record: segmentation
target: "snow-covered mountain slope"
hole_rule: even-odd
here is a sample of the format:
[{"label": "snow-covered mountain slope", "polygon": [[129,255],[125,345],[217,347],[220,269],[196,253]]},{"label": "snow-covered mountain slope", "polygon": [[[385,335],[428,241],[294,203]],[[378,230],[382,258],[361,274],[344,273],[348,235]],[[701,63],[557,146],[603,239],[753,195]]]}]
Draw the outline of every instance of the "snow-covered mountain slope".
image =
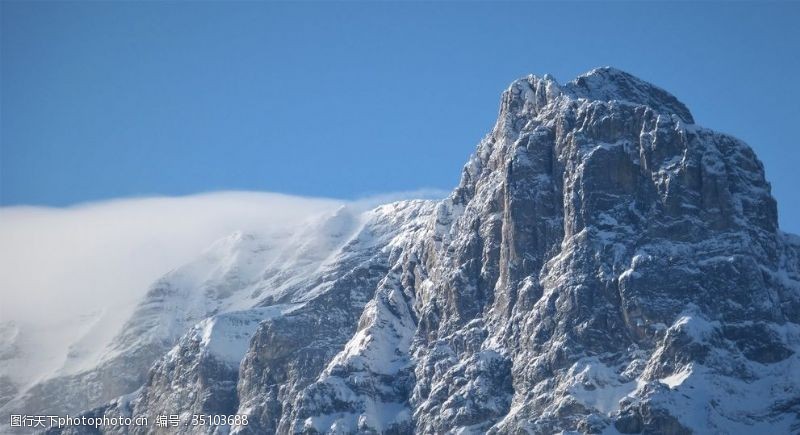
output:
[{"label": "snow-covered mountain slope", "polygon": [[[28,354],[37,350],[25,348],[25,343],[37,343],[43,340],[25,340],[21,335],[38,331],[5,323],[0,358],[8,378],[7,401],[1,409],[10,413],[40,412],[63,415],[96,406],[139,388],[146,379],[148,369],[178,341],[189,329],[213,315],[289,303],[301,303],[322,287],[330,264],[346,254],[345,248],[358,240],[365,246],[364,255],[386,243],[394,229],[381,220],[381,208],[367,212],[360,211],[361,205],[346,205],[334,212],[312,217],[295,231],[259,234],[238,232],[218,241],[193,261],[172,271],[154,283],[119,333],[110,340],[92,340],[97,334],[107,333],[101,314],[79,318],[72,324],[57,328],[40,328],[42,333],[71,344],[66,359],[30,358]],[[33,361],[51,365],[47,371],[35,366],[28,370],[32,373],[50,373],[20,390],[17,374]],[[98,349],[96,343],[108,343]]]},{"label": "snow-covered mountain slope", "polygon": [[[254,234],[273,245],[309,227],[302,222],[309,217],[333,212],[346,202],[341,201],[249,192],[216,192],[182,197],[131,198],[76,205],[65,208],[33,207],[0,207],[0,308],[0,322],[15,330],[13,352],[0,352],[0,391],[14,391],[14,396],[47,379],[78,373],[96,364],[153,282],[166,273],[190,261],[213,242],[238,230]],[[347,205],[362,210],[377,200],[369,198]],[[0,407],[11,396],[0,395]]]},{"label": "snow-covered mountain slope", "polygon": [[[298,275],[285,287],[272,284],[263,290],[269,297],[227,296],[238,302],[219,304],[213,296],[202,299],[212,310],[195,309],[193,299],[165,311],[184,315],[183,336],[160,357],[138,391],[88,412],[92,415],[235,414],[247,416],[247,424],[201,428],[189,426],[161,429],[165,433],[537,433],[649,433],[654,434],[800,432],[800,257],[799,239],[778,230],[776,206],[761,163],[746,143],[696,125],[689,110],[668,92],[613,68],[599,68],[563,85],[549,76],[520,78],[503,93],[498,121],[464,168],[459,187],[444,201],[395,203],[375,210],[371,222],[363,225],[306,277]],[[253,283],[221,273],[220,287],[202,288],[203,294],[252,295]],[[143,322],[145,331],[158,330],[164,323],[146,303],[130,328]],[[143,433],[156,429],[130,428],[106,432]],[[154,307],[168,299],[154,294]]]}]

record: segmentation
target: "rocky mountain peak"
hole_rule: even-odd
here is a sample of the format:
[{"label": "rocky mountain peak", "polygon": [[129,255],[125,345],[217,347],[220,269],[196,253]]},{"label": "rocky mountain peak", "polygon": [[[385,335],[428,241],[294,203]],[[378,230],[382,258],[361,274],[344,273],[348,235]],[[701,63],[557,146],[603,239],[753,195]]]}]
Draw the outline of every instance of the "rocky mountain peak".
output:
[{"label": "rocky mountain peak", "polygon": [[670,93],[652,84],[642,80],[626,72],[610,67],[600,67],[579,76],[564,86],[565,91],[579,98],[585,98],[589,100],[604,101],[622,101],[649,107],[660,113],[677,115],[683,122],[693,124],[694,120],[688,108]]},{"label": "rocky mountain peak", "polygon": [[592,70],[563,85],[559,84],[553,76],[546,74],[542,77],[530,75],[513,82],[503,94],[499,120],[503,121],[505,117],[534,117],[551,104],[567,105],[570,101],[581,100],[588,102],[612,103],[646,107],[659,114],[677,116],[683,123],[694,124],[694,118],[686,106],[670,93],[654,85],[623,71],[610,67],[600,67]]},{"label": "rocky mountain peak", "polygon": [[[250,424],[229,427],[232,434],[281,433],[409,433],[657,433],[662,434],[779,432],[800,432],[800,242],[778,230],[776,207],[762,165],[748,144],[694,124],[689,110],[668,92],[614,68],[597,68],[562,86],[550,75],[517,79],[502,95],[498,120],[464,168],[461,181],[451,196],[435,204],[411,201],[381,207],[354,232],[326,230],[336,236],[324,261],[302,270],[293,262],[262,284],[266,291],[290,278],[287,292],[260,301],[257,307],[235,313],[219,313],[185,334],[153,368],[145,384],[134,396],[93,411],[106,414],[235,413],[249,416]],[[199,338],[238,336],[236,351],[221,358],[212,351],[227,346]],[[226,329],[244,321],[250,330]]]}]

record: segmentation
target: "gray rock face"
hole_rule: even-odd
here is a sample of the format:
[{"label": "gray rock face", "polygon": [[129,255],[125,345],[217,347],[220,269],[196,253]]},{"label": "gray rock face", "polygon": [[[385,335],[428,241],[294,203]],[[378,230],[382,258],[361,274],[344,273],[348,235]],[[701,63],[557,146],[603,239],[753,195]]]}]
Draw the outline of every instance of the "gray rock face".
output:
[{"label": "gray rock face", "polygon": [[[140,392],[93,412],[140,414],[177,413],[234,413],[248,416],[248,424],[202,429],[224,433],[656,433],[800,433],[800,238],[779,231],[776,206],[760,161],[747,145],[736,139],[695,125],[690,111],[671,94],[621,71],[602,67],[561,86],[553,78],[530,76],[514,82],[503,95],[498,121],[464,168],[460,185],[444,201],[399,203],[378,209],[376,218],[338,254],[338,259],[311,281],[302,298],[270,300],[244,314],[228,315],[251,326],[236,328],[237,338],[221,333],[216,342],[206,323],[194,327],[154,366]],[[212,351],[217,345],[242,342],[241,355]],[[204,322],[225,324],[226,319],[212,317]]]}]

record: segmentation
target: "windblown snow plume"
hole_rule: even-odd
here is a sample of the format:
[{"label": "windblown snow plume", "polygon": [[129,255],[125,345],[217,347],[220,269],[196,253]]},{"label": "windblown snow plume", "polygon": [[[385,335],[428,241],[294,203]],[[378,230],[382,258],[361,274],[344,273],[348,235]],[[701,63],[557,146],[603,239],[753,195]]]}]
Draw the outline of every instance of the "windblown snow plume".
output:
[{"label": "windblown snow plume", "polygon": [[[65,208],[26,207],[5,207],[0,210],[0,316],[0,406],[25,391],[74,374],[90,371],[115,354],[109,348],[152,284],[166,274],[188,287],[228,278],[229,267],[253,280],[267,261],[276,261],[290,250],[297,262],[317,263],[337,245],[325,246],[330,240],[347,236],[357,222],[342,222],[342,228],[314,226],[338,210],[356,214],[386,200],[407,197],[444,197],[442,193],[435,190],[396,193],[350,201],[249,192],[223,192],[181,197],[159,197],[108,201]],[[158,340],[173,340],[184,332],[185,322],[174,323],[178,312],[171,312],[158,320],[166,335]],[[69,397],[56,400],[48,396],[48,403],[76,401],[64,410],[75,411],[92,403]],[[104,400],[114,396],[117,390],[109,389],[111,395],[99,394]],[[200,310],[199,316],[207,315],[204,307],[192,307]],[[250,261],[249,269],[243,264],[222,264]],[[174,302],[180,304],[192,304],[188,299]]]}]

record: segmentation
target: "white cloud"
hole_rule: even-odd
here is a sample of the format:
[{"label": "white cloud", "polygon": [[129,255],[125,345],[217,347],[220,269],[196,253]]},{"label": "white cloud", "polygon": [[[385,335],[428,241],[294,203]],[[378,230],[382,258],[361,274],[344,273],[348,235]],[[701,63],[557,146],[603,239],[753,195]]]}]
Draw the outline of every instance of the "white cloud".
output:
[{"label": "white cloud", "polygon": [[[342,200],[301,197],[269,193],[245,192],[219,192],[180,197],[163,197],[120,199],[61,208],[39,207],[0,207],[0,322],[9,320],[31,324],[49,324],[108,307],[113,304],[132,307],[158,277],[193,258],[214,241],[238,230],[262,232],[288,231],[311,216],[332,210],[346,203]],[[445,193],[434,189],[382,195],[348,202],[360,208],[368,208],[381,203],[404,198],[443,197]]]},{"label": "white cloud", "polygon": [[311,215],[341,206],[342,201],[250,192],[221,192],[181,197],[164,197],[112,200],[64,208],[14,207],[0,208],[0,319],[28,323],[51,324],[70,316],[100,309],[112,304],[134,304],[156,278],[192,258],[215,240],[237,230],[254,231],[278,231],[294,225]]}]

